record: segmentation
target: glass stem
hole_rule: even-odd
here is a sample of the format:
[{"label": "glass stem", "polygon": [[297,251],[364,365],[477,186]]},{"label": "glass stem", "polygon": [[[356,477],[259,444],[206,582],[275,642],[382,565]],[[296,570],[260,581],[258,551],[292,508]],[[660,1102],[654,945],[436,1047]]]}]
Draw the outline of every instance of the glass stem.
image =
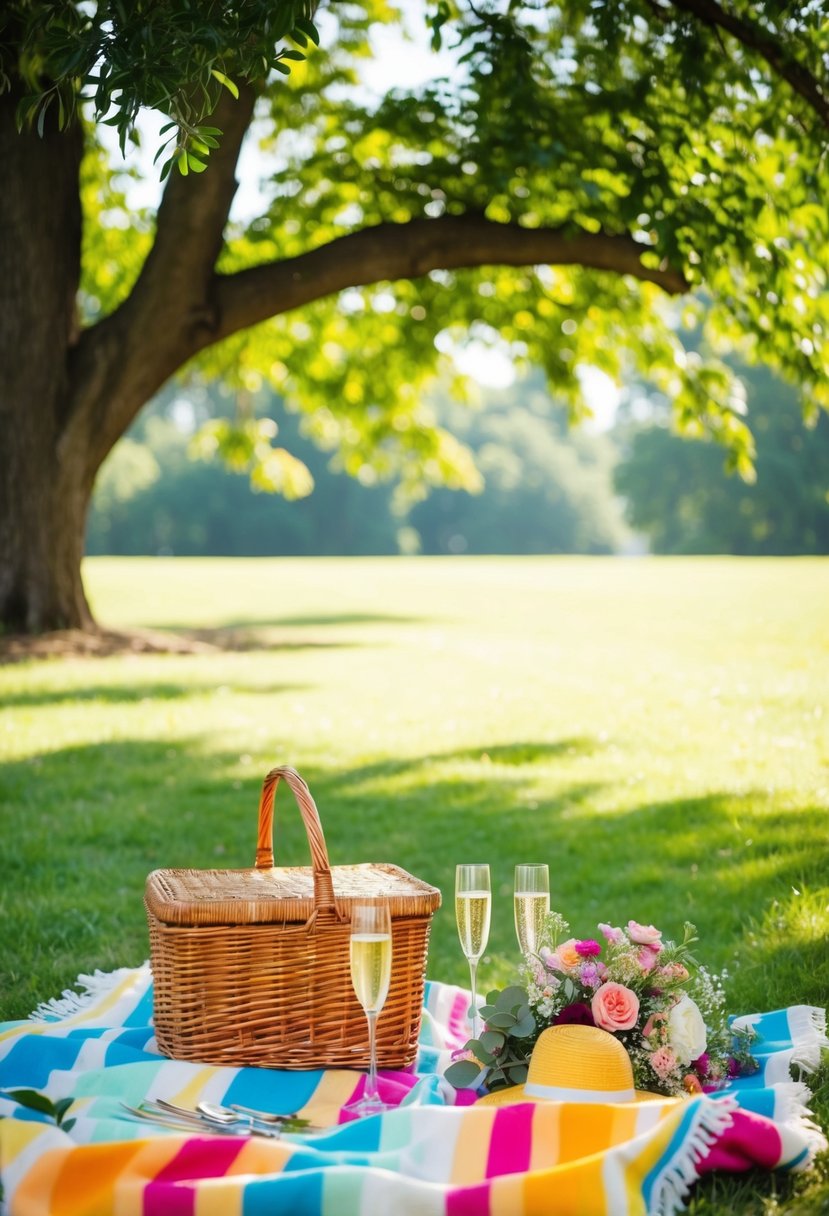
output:
[{"label": "glass stem", "polygon": [[477,1038],[477,1025],[478,1021],[477,1000],[477,971],[478,959],[469,959],[469,963],[471,983],[471,1002],[472,1016],[471,1020],[472,1038]]},{"label": "glass stem", "polygon": [[378,1100],[376,1044],[376,1027],[377,1011],[367,1012],[367,1017],[369,1032],[369,1042],[370,1054],[369,1069],[364,1090],[364,1099],[371,1101]]}]

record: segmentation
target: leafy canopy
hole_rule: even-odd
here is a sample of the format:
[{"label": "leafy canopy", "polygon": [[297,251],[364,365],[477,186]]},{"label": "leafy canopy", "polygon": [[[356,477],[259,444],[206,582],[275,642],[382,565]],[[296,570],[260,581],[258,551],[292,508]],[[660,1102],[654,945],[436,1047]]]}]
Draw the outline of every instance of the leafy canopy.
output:
[{"label": "leafy canopy", "polygon": [[[305,414],[307,431],[358,476],[364,466],[401,478],[413,497],[424,483],[475,486],[477,474],[467,451],[439,426],[423,400],[437,376],[452,374],[459,394],[465,387],[449,359],[454,344],[470,339],[506,343],[516,361],[542,366],[554,390],[577,414],[585,410],[579,368],[592,364],[612,377],[643,376],[670,401],[680,429],[724,443],[730,466],[750,479],[754,447],[741,382],[718,355],[735,345],[748,363],[766,362],[799,388],[807,418],[829,405],[826,167],[827,128],[799,79],[820,80],[827,25],[826,4],[740,3],[738,34],[695,17],[695,2],[565,0],[555,5],[502,0],[403,7],[408,17],[431,22],[433,41],[454,56],[451,76],[377,98],[359,83],[372,23],[400,21],[400,11],[383,0],[342,1],[316,15],[323,49],[313,53],[312,5],[297,2],[221,4],[22,4],[9,8],[5,25],[23,27],[21,61],[29,84],[49,78],[67,122],[72,99],[94,87],[94,113],[128,135],[140,105],[161,108],[176,125],[176,155],[207,162],[211,141],[194,136],[224,83],[254,81],[261,94],[255,136],[260,141],[267,202],[259,216],[229,226],[217,266],[223,274],[318,249],[361,227],[469,214],[570,235],[606,233],[635,240],[645,266],[674,269],[689,288],[678,300],[630,275],[575,266],[500,266],[443,271],[350,288],[240,334],[203,354],[194,370],[206,378],[220,374],[248,395],[267,383]],[[124,297],[151,242],[152,216],[129,207],[126,189],[91,133],[84,188],[87,225],[83,304],[89,321],[105,315]],[[703,329],[705,356],[685,349],[677,333],[677,322]],[[309,58],[299,63],[281,41],[292,32]],[[51,93],[41,84],[38,113]]]}]

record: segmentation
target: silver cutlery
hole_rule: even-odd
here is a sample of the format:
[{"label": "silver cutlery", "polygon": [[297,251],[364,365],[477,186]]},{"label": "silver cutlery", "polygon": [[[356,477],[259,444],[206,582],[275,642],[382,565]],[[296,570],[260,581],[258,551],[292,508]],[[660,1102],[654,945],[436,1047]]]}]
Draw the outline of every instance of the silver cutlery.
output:
[{"label": "silver cutlery", "polygon": [[136,1108],[122,1102],[121,1106],[134,1118],[168,1127],[191,1132],[238,1135],[251,1135],[269,1138],[280,1138],[281,1128],[254,1126],[252,1120],[239,1117],[221,1120],[211,1119],[198,1113],[148,1100]]}]

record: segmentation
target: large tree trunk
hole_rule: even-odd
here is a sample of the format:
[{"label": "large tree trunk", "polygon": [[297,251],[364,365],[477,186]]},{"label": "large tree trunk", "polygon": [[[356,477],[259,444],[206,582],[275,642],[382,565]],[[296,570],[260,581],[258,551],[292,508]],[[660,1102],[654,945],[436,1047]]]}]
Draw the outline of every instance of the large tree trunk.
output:
[{"label": "large tree trunk", "polygon": [[0,197],[0,555],[0,627],[35,632],[53,628],[90,627],[92,622],[80,577],[85,517],[91,486],[77,456],[62,449],[61,440],[69,399],[68,355],[76,336],[75,304],[80,264],[81,218],[78,175],[83,143],[80,129],[60,133],[49,123],[42,139],[35,132],[17,133],[14,120],[15,95],[0,96],[0,160],[4,179]]}]

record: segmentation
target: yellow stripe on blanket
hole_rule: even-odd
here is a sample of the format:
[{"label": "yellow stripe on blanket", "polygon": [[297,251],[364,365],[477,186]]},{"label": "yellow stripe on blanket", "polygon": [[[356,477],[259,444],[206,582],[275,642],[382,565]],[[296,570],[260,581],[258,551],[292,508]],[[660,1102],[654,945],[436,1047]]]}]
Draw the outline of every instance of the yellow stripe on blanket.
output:
[{"label": "yellow stripe on blanket", "polygon": [[323,1072],[321,1078],[308,1103],[296,1112],[301,1118],[307,1119],[316,1126],[325,1127],[337,1124],[342,1107],[350,1100],[357,1086],[359,1074],[343,1070],[328,1070]]},{"label": "yellow stripe on blanket", "polygon": [[490,1144],[492,1127],[498,1111],[497,1107],[472,1106],[464,1110],[456,1142],[451,1177],[454,1185],[467,1186],[484,1181],[486,1177],[487,1155],[481,1148]]}]

